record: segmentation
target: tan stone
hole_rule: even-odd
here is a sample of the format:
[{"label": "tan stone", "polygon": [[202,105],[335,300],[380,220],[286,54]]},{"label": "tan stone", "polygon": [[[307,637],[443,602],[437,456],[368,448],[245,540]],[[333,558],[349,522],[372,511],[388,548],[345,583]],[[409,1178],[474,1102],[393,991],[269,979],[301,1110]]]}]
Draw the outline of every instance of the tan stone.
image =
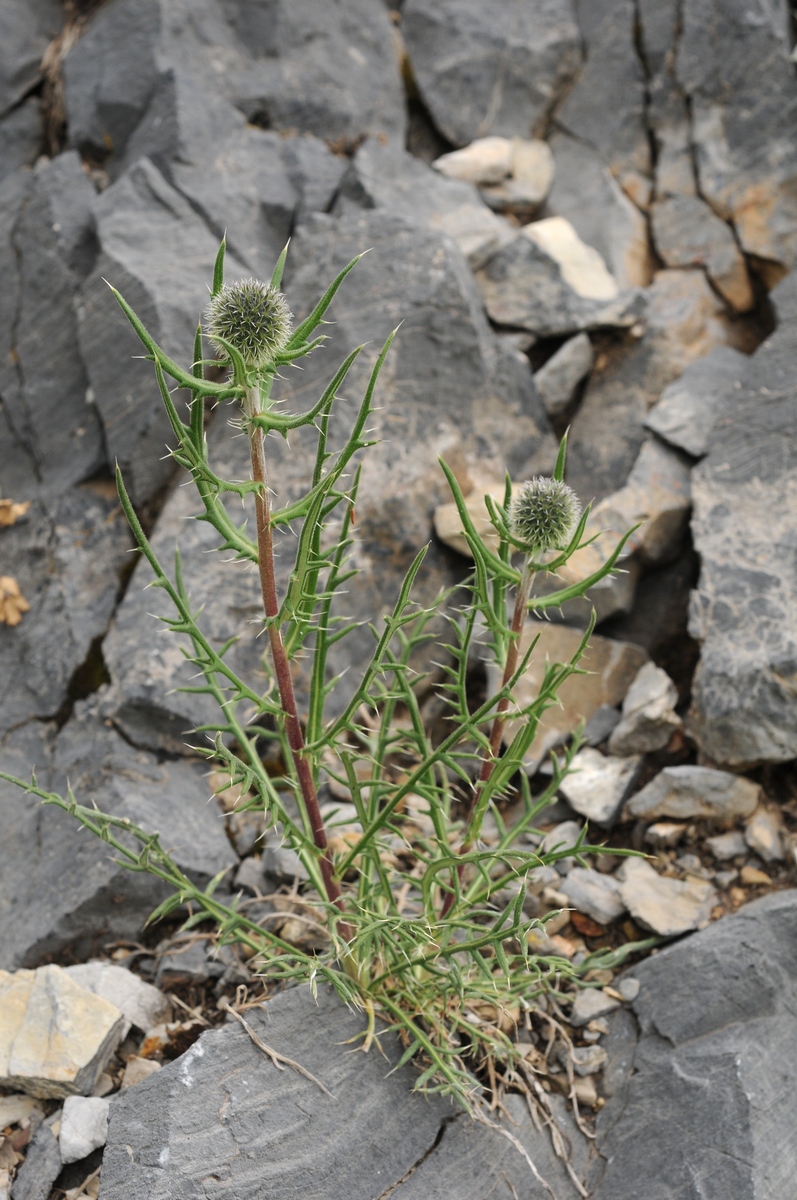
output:
[{"label": "tan stone", "polygon": [[662,936],[670,936],[701,928],[708,924],[712,908],[717,901],[717,894],[711,883],[695,878],[689,878],[684,881],[662,877],[643,859],[628,857],[617,871],[617,877],[621,882],[621,898],[636,922]]},{"label": "tan stone", "polygon": [[436,159],[432,165],[438,171],[450,178],[464,180],[477,184],[492,184],[499,183],[512,173],[513,147],[511,139],[495,136],[491,136],[476,140],[466,147],[443,155]]},{"label": "tan stone", "polygon": [[119,1090],[124,1090],[137,1084],[162,1068],[157,1061],[133,1055],[128,1059]]},{"label": "tan stone", "polygon": [[125,1020],[117,1006],[81,987],[59,966],[49,965],[33,971],[0,972],[0,1086],[41,1097],[62,1097],[72,1094],[90,1094],[98,1077],[120,1040]]},{"label": "tan stone", "polygon": [[[570,676],[559,690],[559,703],[546,710],[540,719],[537,734],[528,754],[528,760],[538,763],[549,749],[560,743],[576,729],[580,722],[585,722],[603,705],[616,706],[622,701],[631,683],[648,656],[642,647],[593,635],[579,666],[588,674]],[[548,663],[567,663],[573,658],[581,642],[582,633],[569,627],[537,621],[528,621],[521,639],[521,655],[527,650],[533,638],[540,635],[529,666],[515,689],[514,698],[519,706],[529,705],[537,696]],[[504,740],[508,745],[518,728],[518,721],[509,721],[505,729]],[[492,667],[489,671],[491,686],[497,686],[499,679],[497,668]]]},{"label": "tan stone", "polygon": [[[477,480],[472,475],[473,488],[464,496],[466,508],[478,533],[491,550],[497,550],[499,538],[491,522],[484,498],[488,494],[501,505],[505,495],[505,486],[503,482],[485,477]],[[434,515],[434,527],[438,537],[447,545],[466,557],[472,558],[471,550],[464,536],[462,523],[456,503],[452,501],[436,507]]]},{"label": "tan stone", "polygon": [[582,241],[569,221],[562,217],[552,217],[524,226],[521,232],[537,245],[558,264],[564,281],[578,296],[586,299],[610,301],[618,297],[620,289],[617,282],[608,270],[599,252]]}]

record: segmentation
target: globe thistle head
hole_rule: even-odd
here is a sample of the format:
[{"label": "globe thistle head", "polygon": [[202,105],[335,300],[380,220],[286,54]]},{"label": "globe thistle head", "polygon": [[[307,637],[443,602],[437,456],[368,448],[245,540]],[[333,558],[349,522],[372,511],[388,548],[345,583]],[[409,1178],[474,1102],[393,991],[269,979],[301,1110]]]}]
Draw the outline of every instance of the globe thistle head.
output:
[{"label": "globe thistle head", "polygon": [[581,515],[581,505],[574,491],[562,481],[546,477],[536,477],[521,485],[519,492],[512,502],[510,509],[510,526],[513,536],[529,550],[544,551],[565,546],[571,539]]},{"label": "globe thistle head", "polygon": [[290,336],[292,325],[292,317],[281,291],[252,278],[225,285],[210,301],[206,315],[208,336],[222,354],[226,353],[224,345],[215,339],[223,339],[237,350],[246,366],[255,369],[264,367],[284,348]]}]

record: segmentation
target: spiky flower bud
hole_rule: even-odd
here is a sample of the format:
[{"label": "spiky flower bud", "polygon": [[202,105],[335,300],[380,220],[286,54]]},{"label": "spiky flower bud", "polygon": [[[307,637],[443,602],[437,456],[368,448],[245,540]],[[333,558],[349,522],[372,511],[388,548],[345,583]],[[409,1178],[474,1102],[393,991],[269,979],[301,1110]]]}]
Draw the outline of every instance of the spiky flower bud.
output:
[{"label": "spiky flower bud", "polygon": [[565,546],[570,541],[580,518],[581,505],[574,491],[564,482],[546,477],[536,477],[522,485],[510,508],[511,531],[516,539],[530,550],[544,551]]},{"label": "spiky flower bud", "polygon": [[252,278],[226,285],[211,299],[206,313],[208,337],[223,355],[226,348],[215,339],[221,338],[235,348],[241,356],[246,366],[255,369],[264,367],[284,348],[290,336],[292,325],[292,317],[281,291]]}]

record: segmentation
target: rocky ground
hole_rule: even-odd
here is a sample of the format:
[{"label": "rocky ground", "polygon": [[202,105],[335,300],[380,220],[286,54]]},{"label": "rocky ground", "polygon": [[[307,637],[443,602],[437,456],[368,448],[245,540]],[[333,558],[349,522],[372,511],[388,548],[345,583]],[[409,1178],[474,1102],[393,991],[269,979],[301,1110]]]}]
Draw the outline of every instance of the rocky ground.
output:
[{"label": "rocky ground", "polygon": [[[344,0],[6,0],[0,21],[0,769],[27,776],[161,831],[183,870],[202,882],[228,867],[228,885],[299,938],[302,912],[292,863],[229,794],[208,805],[209,781],[185,731],[203,720],[203,698],[173,691],[188,677],[178,646],[155,632],[158,606],[119,509],[110,471],[117,460],[156,547],[169,555],[179,533],[188,588],[219,644],[245,624],[234,665],[258,686],[256,579],[205,553],[214,543],[164,453],[168,427],[148,366],[103,281],[123,292],[170,354],[188,359],[218,243],[226,228],[229,276],[265,275],[291,236],[286,292],[298,318],[349,257],[372,248],[336,300],[328,350],[285,379],[285,397],[306,400],[346,351],[403,325],[382,384],[377,446],[366,461],[358,508],[360,578],[347,603],[363,618],[385,610],[418,547],[432,537],[418,596],[429,599],[467,574],[467,551],[436,457],[451,463],[477,522],[486,518],[483,494],[551,469],[560,433],[570,425],[569,481],[592,510],[597,541],[567,566],[578,579],[629,524],[641,523],[618,575],[590,595],[600,623],[586,665],[545,718],[528,765],[534,791],[544,787],[548,756],[584,720],[586,743],[537,835],[549,847],[579,834],[648,852],[648,859],[565,860],[529,880],[527,914],[555,913],[538,942],[577,963],[590,951],[659,935],[659,946],[617,972],[596,972],[572,1002],[541,1002],[519,1030],[529,1070],[502,1097],[504,1139],[433,1099],[410,1097],[411,1066],[387,1078],[385,1057],[340,1051],[360,1025],[330,997],[288,991],[267,1004],[244,961],[203,932],[141,931],[163,894],[154,878],[126,873],[64,815],[0,785],[0,1197],[15,1200],[220,1196],[483,1197],[581,1196],[657,1200],[786,1200],[794,1194],[797,806],[797,581],[794,522],[797,505],[797,94],[790,9],[782,0]],[[590,606],[576,602],[542,630],[541,650],[559,659],[576,645]],[[280,497],[293,495],[308,472],[300,442],[272,449]],[[246,454],[221,415],[208,430],[220,470],[243,475]],[[334,671],[363,662],[370,641],[343,642]],[[313,1075],[278,1069],[262,1041]],[[369,348],[352,380],[352,396],[377,351]],[[488,667],[473,662],[474,689],[488,685]],[[381,1049],[395,1063],[399,1052],[387,1033]]]}]

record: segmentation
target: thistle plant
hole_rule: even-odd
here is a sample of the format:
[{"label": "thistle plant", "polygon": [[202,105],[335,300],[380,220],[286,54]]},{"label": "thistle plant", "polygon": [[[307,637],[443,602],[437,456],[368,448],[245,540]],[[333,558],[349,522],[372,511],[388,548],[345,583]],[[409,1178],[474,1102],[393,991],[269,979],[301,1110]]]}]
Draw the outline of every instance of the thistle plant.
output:
[{"label": "thistle plant", "polygon": [[[522,651],[521,637],[528,614],[542,616],[585,592],[614,569],[628,535],[594,575],[545,595],[532,595],[537,572],[554,574],[585,544],[588,514],[564,482],[566,438],[562,441],[553,477],[526,482],[514,500],[508,477],[503,505],[485,497],[498,541],[494,550],[477,533],[451,468],[442,462],[475,564],[464,589],[427,607],[413,602],[413,586],[428,548],[420,547],[388,616],[373,628],[373,656],[335,717],[327,717],[329,649],[356,627],[336,613],[335,596],[351,577],[352,520],[379,375],[395,334],[389,336],[377,357],[344,445],[330,446],[330,415],[361,346],[348,355],[309,411],[286,413],[272,399],[272,385],[283,367],[311,354],[325,339],[315,333],[357,258],[338,275],[308,317],[295,326],[280,289],[285,251],[268,285],[250,279],[225,286],[221,243],[204,328],[197,328],[192,364],[184,369],[165,354],[121,295],[113,292],[149,356],[174,437],[173,457],[194,481],[204,519],[217,531],[217,549],[257,569],[268,645],[269,684],[261,693],[227,665],[230,642],[219,648],[206,635],[186,589],[178,550],[171,576],[152,550],[117,470],[120,501],[142,554],[175,610],[165,621],[202,679],[192,690],[213,696],[219,709],[204,751],[214,770],[264,814],[267,828],[296,852],[308,876],[302,899],[329,935],[323,950],[307,951],[248,914],[240,897],[224,901],[216,895],[221,876],[202,890],[180,871],[154,833],[18,779],[19,786],[68,812],[113,848],[123,866],[159,876],[173,889],[151,920],[189,907],[185,927],[215,921],[221,942],[241,943],[266,981],[328,982],[343,1000],[366,1012],[365,1048],[376,1035],[376,1016],[399,1028],[407,1059],[419,1062],[418,1087],[447,1091],[471,1107],[479,1095],[478,1072],[486,1065],[516,1061],[511,1025],[544,992],[560,995],[562,981],[594,966],[619,962],[628,949],[594,955],[575,969],[565,957],[533,953],[542,923],[523,915],[527,876],[534,868],[595,849],[585,841],[541,855],[534,847],[535,820],[553,800],[579,742],[553,757],[550,783],[534,797],[524,767],[541,716],[579,666],[595,617],[571,662],[547,662],[537,697],[518,705],[512,692],[538,650],[536,638]],[[282,508],[271,505],[265,437],[301,428],[315,429],[316,459],[304,496]],[[204,412],[207,402],[236,404],[251,453],[251,480],[222,479],[209,461]],[[349,790],[359,828],[347,837],[331,837],[322,815],[318,791],[328,779]],[[476,704],[471,701],[469,674],[478,639],[500,670],[501,687]],[[290,527],[297,535],[294,566],[285,593],[279,595],[273,545],[275,533]],[[434,742],[422,719],[421,698],[434,685],[447,705],[447,732]],[[231,519],[224,500],[254,499],[254,535]],[[310,678],[308,709],[300,713],[292,681],[297,655]],[[282,755],[282,773],[275,777],[260,758],[263,739],[276,739]],[[443,676],[416,674],[411,666],[424,646]],[[191,395],[187,421],[174,405],[168,380]],[[442,613],[450,634],[433,648],[431,630]],[[228,372],[221,383],[205,378],[210,363]],[[202,358],[205,335],[218,352],[214,360]],[[493,835],[483,835],[488,814]]]}]

